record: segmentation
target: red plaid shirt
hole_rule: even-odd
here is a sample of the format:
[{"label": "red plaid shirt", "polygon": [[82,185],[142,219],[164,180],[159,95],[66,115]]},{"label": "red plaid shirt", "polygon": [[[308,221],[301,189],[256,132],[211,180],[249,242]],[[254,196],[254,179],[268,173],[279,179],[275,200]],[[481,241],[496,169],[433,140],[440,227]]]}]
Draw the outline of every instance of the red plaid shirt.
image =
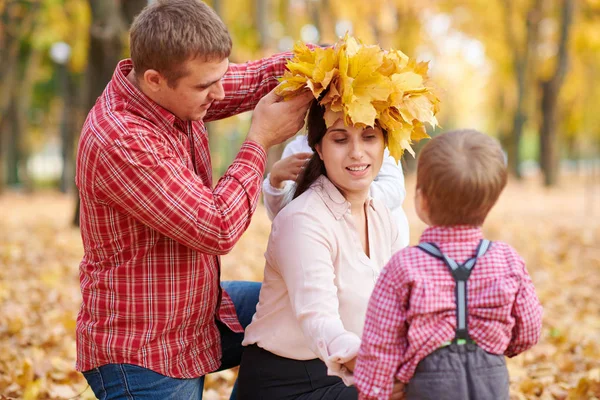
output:
[{"label": "red plaid shirt", "polygon": [[[110,363],[132,363],[175,378],[194,378],[215,370],[220,366],[221,349],[216,317],[236,332],[242,332],[232,301],[220,288],[219,255],[228,253],[248,226],[258,200],[267,155],[261,145],[246,141],[224,176],[213,190],[211,162],[206,128],[203,122],[182,121],[144,95],[125,78],[132,68],[131,60],[123,60],[118,65],[111,81],[89,114],[82,131],[78,151],[76,180],[81,196],[81,231],[85,253],[79,269],[83,302],[77,320],[77,370],[84,371]],[[231,64],[222,81],[226,97],[209,108],[205,120],[215,120],[253,109],[257,102],[278,83],[276,77],[282,76],[289,53],[242,65]]]},{"label": "red plaid shirt", "polygon": [[[378,280],[370,300],[354,377],[361,399],[390,399],[394,378],[406,383],[410,381],[419,362],[443,344],[455,338],[456,321],[455,281],[442,261],[415,247],[408,247],[395,254],[384,269]],[[483,257],[479,258],[468,281],[468,327],[471,338],[483,349],[494,354],[503,354],[512,357],[536,344],[540,337],[542,309],[523,260],[510,246],[501,242],[493,242],[491,247]],[[461,264],[474,256],[478,243],[483,237],[480,228],[462,226],[451,228],[433,227],[426,230],[419,240],[437,244],[441,251]]]}]

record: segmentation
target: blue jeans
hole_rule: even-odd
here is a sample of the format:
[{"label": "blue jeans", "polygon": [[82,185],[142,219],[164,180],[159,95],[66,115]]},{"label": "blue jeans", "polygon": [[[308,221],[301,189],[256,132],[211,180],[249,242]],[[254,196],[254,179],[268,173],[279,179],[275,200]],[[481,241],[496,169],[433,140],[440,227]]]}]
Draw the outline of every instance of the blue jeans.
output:
[{"label": "blue jeans", "polygon": [[[204,386],[204,377],[189,379],[180,379],[168,377],[139,366],[128,364],[108,364],[82,373],[98,399],[103,400],[123,399],[132,400],[136,399],[150,400],[161,399],[186,400],[190,399],[201,400]],[[230,296],[234,304],[239,321],[244,329],[249,325],[257,305],[261,284],[257,282],[227,281],[220,284]],[[220,371],[240,365],[243,350],[242,342],[244,333],[234,333],[223,324],[216,322],[221,335],[222,355]],[[237,396],[237,380],[230,396],[230,400],[235,400]]]}]

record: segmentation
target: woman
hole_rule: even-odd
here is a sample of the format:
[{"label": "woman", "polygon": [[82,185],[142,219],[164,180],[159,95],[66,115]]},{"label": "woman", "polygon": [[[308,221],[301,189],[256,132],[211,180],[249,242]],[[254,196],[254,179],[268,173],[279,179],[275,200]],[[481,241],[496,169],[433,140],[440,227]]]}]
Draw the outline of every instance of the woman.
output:
[{"label": "woman", "polygon": [[274,220],[266,254],[265,272],[256,313],[246,330],[243,344],[247,347],[243,354],[239,376],[238,400],[326,399],[353,400],[359,396],[352,385],[352,372],[359,347],[368,301],[380,271],[390,258],[408,240],[400,235],[390,212],[382,202],[369,196],[369,188],[381,168],[386,144],[396,161],[412,141],[426,136],[424,122],[435,125],[438,99],[427,86],[426,64],[417,64],[398,51],[385,52],[377,46],[367,46],[347,35],[331,49],[309,48],[301,44],[295,47],[295,58],[289,62],[278,94],[291,98],[309,87],[316,100],[310,108],[307,122],[308,144],[314,152],[299,179],[293,201],[280,211]]},{"label": "woman", "polygon": [[349,386],[355,358],[359,349],[367,302],[381,269],[394,252],[402,248],[403,242],[388,210],[383,203],[369,197],[369,188],[382,164],[386,139],[380,127],[368,128],[346,127],[341,118],[327,130],[323,115],[326,110],[315,101],[310,110],[307,124],[309,145],[315,151],[299,180],[294,200],[280,212],[274,221],[266,254],[265,274],[256,313],[251,324],[247,327],[244,342],[246,346],[240,369],[238,399],[357,399],[356,389]]},{"label": "woman", "polygon": [[[306,135],[298,135],[295,139],[287,144],[284,149],[280,160],[274,163],[263,182],[262,191],[265,208],[270,219],[273,220],[279,211],[292,200],[297,186],[295,182],[305,163],[309,159],[313,152],[308,144]],[[390,210],[393,218],[404,241],[404,247],[409,245],[409,227],[407,218],[402,206],[406,194],[404,177],[402,167],[389,153],[386,149],[382,165],[379,173],[370,188],[370,195],[375,198],[381,199]]]}]

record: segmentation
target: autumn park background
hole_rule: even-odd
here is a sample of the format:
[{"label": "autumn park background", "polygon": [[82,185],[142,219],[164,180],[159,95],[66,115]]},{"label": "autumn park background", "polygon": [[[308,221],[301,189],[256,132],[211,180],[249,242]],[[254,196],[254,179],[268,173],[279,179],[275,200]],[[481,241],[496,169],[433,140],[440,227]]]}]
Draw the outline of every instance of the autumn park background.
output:
[{"label": "autumn park background", "polygon": [[[234,44],[232,62],[241,62],[288,49],[299,39],[315,43],[331,43],[349,30],[364,41],[398,49],[419,60],[430,60],[431,75],[441,90],[441,127],[431,135],[454,128],[474,127],[500,139],[507,153],[512,178],[484,229],[489,239],[508,241],[524,256],[545,309],[543,337],[536,348],[510,361],[511,399],[599,399],[600,391],[600,0],[209,0],[230,29]],[[89,399],[94,397],[82,376],[74,370],[75,351],[74,330],[79,303],[78,266],[83,249],[76,222],[77,196],[73,181],[76,142],[83,119],[111,76],[118,60],[128,55],[127,32],[130,22],[148,0],[0,0],[0,399]],[[223,258],[223,278],[260,280],[270,222],[260,205],[249,229],[232,253]],[[252,115],[245,114],[209,126],[215,178],[224,172],[245,136]],[[425,227],[413,213],[414,161],[409,154],[404,160],[408,196],[404,205],[409,218],[413,245]],[[235,376],[235,370],[209,376],[205,394],[208,399],[225,399]],[[270,150],[270,164],[278,158],[282,147]]]}]

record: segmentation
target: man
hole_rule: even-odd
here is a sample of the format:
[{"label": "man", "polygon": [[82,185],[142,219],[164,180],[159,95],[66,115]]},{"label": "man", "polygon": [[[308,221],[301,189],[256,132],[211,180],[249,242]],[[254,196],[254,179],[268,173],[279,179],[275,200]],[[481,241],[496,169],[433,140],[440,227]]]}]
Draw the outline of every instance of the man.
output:
[{"label": "man", "polygon": [[[311,95],[284,102],[271,91],[285,68],[286,54],[242,65],[229,65],[231,40],[224,24],[208,6],[197,0],[160,0],[145,8],[133,23],[130,34],[131,58],[120,62],[109,84],[87,117],[79,143],[76,180],[81,196],[81,230],[85,253],[79,269],[83,302],[77,321],[77,369],[83,373],[98,398],[175,399],[201,399],[204,374],[239,364],[243,326],[249,323],[257,300],[259,284],[236,282],[220,286],[219,255],[228,253],[248,226],[258,199],[268,148],[291,137],[301,128]],[[213,189],[210,157],[204,121],[227,117],[256,107],[247,137],[232,165]]]}]

